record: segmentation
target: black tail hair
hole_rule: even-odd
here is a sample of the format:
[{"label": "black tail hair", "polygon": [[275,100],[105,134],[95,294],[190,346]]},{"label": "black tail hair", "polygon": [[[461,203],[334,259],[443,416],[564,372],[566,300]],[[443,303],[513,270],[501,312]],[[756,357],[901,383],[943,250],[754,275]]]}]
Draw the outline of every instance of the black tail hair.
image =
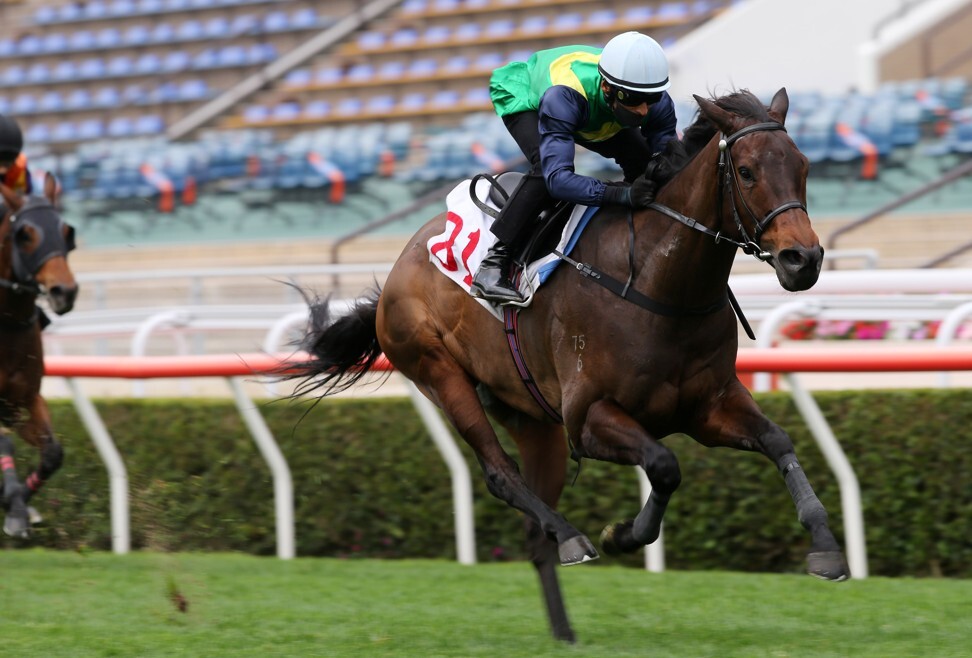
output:
[{"label": "black tail hair", "polygon": [[367,375],[383,352],[377,340],[376,321],[378,300],[381,291],[377,287],[356,301],[348,313],[332,321],[329,296],[323,300],[316,296],[312,301],[302,290],[310,309],[308,329],[299,346],[310,355],[311,359],[287,366],[289,371],[285,378],[302,380],[293,396],[315,393],[323,397],[349,389]]}]

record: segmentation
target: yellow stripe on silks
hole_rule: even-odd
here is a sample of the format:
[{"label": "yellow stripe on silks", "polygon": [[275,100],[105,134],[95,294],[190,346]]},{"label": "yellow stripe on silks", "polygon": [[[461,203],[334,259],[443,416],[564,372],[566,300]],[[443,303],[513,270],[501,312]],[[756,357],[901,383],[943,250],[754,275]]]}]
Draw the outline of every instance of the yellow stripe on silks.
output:
[{"label": "yellow stripe on silks", "polygon": [[587,96],[586,91],[571,67],[574,62],[579,61],[593,63],[598,63],[600,54],[581,52],[574,52],[563,55],[552,62],[550,66],[550,76],[552,85],[561,85],[569,87],[580,93],[586,100]]}]

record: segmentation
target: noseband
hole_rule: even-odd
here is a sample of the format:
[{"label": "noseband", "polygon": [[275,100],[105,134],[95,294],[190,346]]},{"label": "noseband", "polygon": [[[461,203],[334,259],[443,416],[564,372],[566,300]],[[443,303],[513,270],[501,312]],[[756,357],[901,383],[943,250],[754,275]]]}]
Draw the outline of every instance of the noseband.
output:
[{"label": "noseband", "polygon": [[[655,203],[647,206],[694,229],[712,236],[716,243],[725,241],[735,245],[745,253],[765,262],[771,259],[769,252],[762,250],[758,243],[763,233],[777,216],[790,209],[801,209],[806,213],[806,207],[802,202],[795,200],[785,202],[765,215],[762,219],[758,219],[744,199],[732,163],[731,146],[741,138],[756,132],[786,130],[782,123],[774,122],[762,122],[742,128],[727,137],[723,136],[719,143],[720,155],[718,165],[723,182],[719,187],[718,207],[722,209],[724,196],[728,196],[734,220],[742,239],[738,241],[702,225],[697,221],[661,204]],[[747,231],[737,210],[735,200],[737,194],[751,220],[753,227],[753,236]]]}]

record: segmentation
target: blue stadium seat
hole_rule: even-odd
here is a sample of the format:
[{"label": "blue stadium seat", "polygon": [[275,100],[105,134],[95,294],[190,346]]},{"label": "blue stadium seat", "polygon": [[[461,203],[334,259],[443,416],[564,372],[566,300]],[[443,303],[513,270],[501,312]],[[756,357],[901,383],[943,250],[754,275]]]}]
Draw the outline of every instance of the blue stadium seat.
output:
[{"label": "blue stadium seat", "polygon": [[156,135],[163,134],[165,130],[165,126],[161,117],[157,115],[144,115],[137,118],[133,125],[133,133],[137,135]]},{"label": "blue stadium seat", "polygon": [[111,58],[107,65],[107,75],[115,77],[121,77],[130,75],[136,70],[135,65],[128,55],[118,55]]},{"label": "blue stadium seat", "polygon": [[309,7],[296,9],[290,16],[290,25],[291,29],[303,30],[310,29],[314,29],[321,25],[322,23],[314,9]]},{"label": "blue stadium seat", "polygon": [[17,52],[16,42],[8,38],[0,38],[0,57],[9,57],[15,55]]},{"label": "blue stadium seat", "polygon": [[109,8],[110,15],[116,18],[122,18],[132,16],[135,12],[135,5],[133,0],[113,0]]},{"label": "blue stadium seat", "polygon": [[42,51],[48,54],[57,54],[63,52],[69,48],[69,41],[62,31],[47,33],[43,38]]},{"label": "blue stadium seat", "polygon": [[546,16],[540,15],[527,16],[520,24],[519,30],[522,34],[533,35],[541,33],[547,30],[549,25],[549,20]]},{"label": "blue stadium seat", "polygon": [[14,97],[11,104],[12,111],[16,114],[33,114],[37,109],[37,100],[32,93],[21,93]]},{"label": "blue stadium seat", "polygon": [[128,137],[133,134],[133,129],[132,120],[128,117],[120,116],[122,117],[114,117],[109,121],[106,132],[108,136],[113,138]]},{"label": "blue stadium seat", "polygon": [[83,110],[91,108],[93,104],[91,96],[87,89],[77,88],[71,91],[65,101],[65,105],[68,109],[75,110]]},{"label": "blue stadium seat", "polygon": [[167,53],[161,63],[161,70],[166,73],[176,73],[189,69],[192,62],[188,52],[181,50],[175,50]]},{"label": "blue stadium seat", "polygon": [[395,100],[391,95],[383,94],[370,97],[365,104],[364,110],[370,114],[387,114],[392,111],[395,105]]},{"label": "blue stadium seat", "polygon": [[121,32],[117,28],[111,27],[102,29],[98,32],[95,38],[95,44],[98,48],[105,49],[110,49],[118,47],[123,44]]},{"label": "blue stadium seat", "polygon": [[165,0],[164,5],[166,12],[178,14],[188,11],[190,8],[190,4],[189,0]]},{"label": "blue stadium seat", "polygon": [[366,82],[375,78],[376,73],[373,65],[369,63],[360,63],[352,66],[346,73],[346,79],[350,81],[359,82]]},{"label": "blue stadium seat", "polygon": [[278,10],[268,12],[263,19],[263,29],[267,32],[279,32],[289,30],[289,18],[286,12]]},{"label": "blue stadium seat", "polygon": [[242,14],[234,17],[231,22],[228,35],[226,36],[239,36],[249,34],[255,34],[259,28],[259,20],[252,14]]},{"label": "blue stadium seat", "polygon": [[137,46],[147,44],[151,39],[151,32],[144,24],[136,24],[127,28],[123,34],[122,40],[123,44],[130,46]]},{"label": "blue stadium seat", "polygon": [[399,10],[404,14],[415,14],[424,12],[427,8],[428,0],[404,0]]},{"label": "blue stadium seat", "polygon": [[378,49],[385,45],[385,36],[383,33],[375,31],[367,31],[360,34],[357,39],[357,46],[363,50],[371,50]]},{"label": "blue stadium seat", "polygon": [[501,53],[494,51],[490,51],[479,54],[473,64],[473,69],[486,71],[492,70],[506,63],[505,59]]},{"label": "blue stadium seat", "polygon": [[513,20],[504,18],[490,21],[486,26],[484,30],[484,36],[491,38],[505,38],[513,34],[514,30],[516,29],[516,25]]},{"label": "blue stadium seat", "polygon": [[339,83],[343,78],[343,73],[341,69],[337,67],[325,67],[318,70],[314,75],[314,83],[320,85],[333,85]]},{"label": "blue stadium seat", "polygon": [[435,59],[426,57],[420,57],[415,59],[409,64],[408,71],[408,75],[412,77],[427,77],[435,74],[438,69],[438,64]]},{"label": "blue stadium seat", "polygon": [[427,45],[439,44],[449,40],[451,33],[449,27],[444,25],[432,25],[425,30],[422,35],[422,42]]},{"label": "blue stadium seat", "polygon": [[18,42],[17,51],[20,56],[31,56],[41,54],[43,47],[43,42],[39,37],[32,34],[29,34],[22,37]]},{"label": "blue stadium seat", "polygon": [[268,42],[264,43],[257,43],[252,45],[247,49],[246,62],[251,65],[260,64],[265,64],[274,61],[277,57],[276,47],[271,43]]},{"label": "blue stadium seat", "polygon": [[423,109],[427,103],[427,95],[421,92],[410,92],[403,95],[398,104],[398,108],[401,110],[410,112]]},{"label": "blue stadium seat", "polygon": [[298,68],[290,71],[283,77],[283,86],[290,89],[304,88],[312,85],[312,72],[306,68]]},{"label": "blue stadium seat", "polygon": [[46,63],[40,62],[36,62],[27,69],[26,78],[27,82],[31,84],[43,84],[49,81],[51,77],[50,68]]},{"label": "blue stadium seat", "polygon": [[164,6],[161,0],[138,0],[136,12],[144,14],[156,14],[164,11]]},{"label": "blue stadium seat", "polygon": [[187,101],[194,101],[203,100],[209,97],[210,93],[206,81],[196,78],[183,81],[179,86],[179,99]]},{"label": "blue stadium seat", "polygon": [[690,16],[690,11],[686,2],[668,2],[660,5],[656,15],[656,19],[668,21],[678,22],[687,20]]},{"label": "blue stadium seat", "polygon": [[87,20],[100,20],[104,18],[108,15],[109,9],[107,5],[100,0],[88,0],[84,5],[82,11],[82,17]]},{"label": "blue stadium seat", "polygon": [[331,113],[331,103],[326,100],[320,99],[314,99],[305,104],[301,115],[308,118],[313,118],[317,119],[325,117]]},{"label": "blue stadium seat", "polygon": [[47,91],[42,94],[38,103],[38,110],[42,112],[58,112],[64,109],[64,101],[59,91]]},{"label": "blue stadium seat", "polygon": [[51,141],[58,142],[67,142],[77,140],[77,128],[73,121],[61,121],[54,125],[51,136]]},{"label": "blue stadium seat", "polygon": [[361,99],[354,97],[346,97],[339,101],[334,110],[336,114],[344,116],[355,115],[361,112],[363,105]]},{"label": "blue stadium seat", "polygon": [[214,68],[217,64],[217,50],[214,48],[206,48],[198,53],[193,60],[192,68],[199,70],[204,70]]},{"label": "blue stadium seat", "polygon": [[16,86],[22,84],[26,78],[26,73],[23,67],[18,65],[13,65],[5,68],[1,77],[0,80],[4,86]]},{"label": "blue stadium seat", "polygon": [[241,45],[232,44],[224,47],[217,51],[217,66],[222,67],[237,67],[246,65],[248,63],[247,50]]},{"label": "blue stadium seat", "polygon": [[463,42],[470,42],[478,40],[482,33],[482,28],[479,22],[475,21],[468,21],[461,24],[454,30],[453,37],[455,40]]},{"label": "blue stadium seat", "polygon": [[0,96],[0,114],[8,114],[11,110],[11,104],[9,99],[5,96]]},{"label": "blue stadium seat", "polygon": [[266,121],[269,117],[269,111],[267,107],[260,105],[250,105],[245,108],[243,114],[243,118],[246,123],[261,123]]},{"label": "blue stadium seat", "polygon": [[45,4],[37,8],[33,17],[34,22],[39,25],[44,25],[55,22],[58,17],[57,10],[54,6]]},{"label": "blue stadium seat", "polygon": [[62,22],[71,22],[76,21],[82,18],[81,6],[73,3],[67,3],[59,7],[57,11],[57,21]]},{"label": "blue stadium seat", "polygon": [[299,103],[295,101],[283,101],[270,108],[270,119],[277,121],[292,121],[296,119],[300,116],[302,109]]},{"label": "blue stadium seat", "polygon": [[78,66],[78,75],[83,79],[98,79],[102,77],[106,74],[106,67],[104,61],[99,57],[83,59]]},{"label": "blue stadium seat", "polygon": [[208,19],[203,25],[203,37],[210,39],[224,39],[228,37],[230,33],[230,22],[224,17],[218,16]]},{"label": "blue stadium seat", "polygon": [[586,21],[586,26],[592,28],[605,28],[612,27],[618,20],[618,15],[616,11],[612,9],[604,9],[600,10],[596,10],[589,14]]},{"label": "blue stadium seat", "polygon": [[123,88],[120,95],[122,104],[127,105],[138,105],[145,104],[148,99],[143,85],[139,83],[130,83]]},{"label": "blue stadium seat", "polygon": [[182,41],[189,41],[198,40],[204,37],[203,24],[199,20],[190,18],[177,25],[175,29],[175,38]]},{"label": "blue stadium seat", "polygon": [[377,70],[377,77],[381,79],[401,79],[405,74],[405,63],[398,59],[394,59],[384,63]]},{"label": "blue stadium seat", "polygon": [[566,32],[577,31],[583,26],[584,18],[581,14],[574,12],[560,13],[555,17],[551,23],[550,30],[557,32]]},{"label": "blue stadium seat", "polygon": [[448,59],[443,66],[443,71],[451,73],[462,73],[470,69],[470,61],[468,57],[464,55],[455,55]]},{"label": "blue stadium seat", "polygon": [[100,139],[104,136],[104,127],[102,121],[98,119],[86,119],[79,122],[77,132],[78,139],[88,141]]},{"label": "blue stadium seat", "polygon": [[52,80],[60,82],[71,81],[78,77],[78,70],[73,59],[61,59],[55,66],[51,74]]},{"label": "blue stadium seat", "polygon": [[98,88],[93,97],[93,105],[102,108],[115,108],[120,104],[121,98],[117,89],[113,86]]},{"label": "blue stadium seat", "polygon": [[149,101],[156,104],[174,102],[179,100],[179,86],[176,82],[170,81],[162,81],[149,92],[148,97]]},{"label": "blue stadium seat", "polygon": [[396,47],[410,46],[418,42],[419,36],[417,30],[411,27],[402,27],[392,33],[388,40],[389,44]]},{"label": "blue stadium seat", "polygon": [[174,40],[175,40],[175,28],[169,22],[162,22],[155,25],[151,32],[151,41],[158,44],[167,44]]},{"label": "blue stadium seat", "polygon": [[50,130],[46,123],[31,122],[25,130],[25,138],[30,143],[44,143],[50,141]]},{"label": "blue stadium seat", "polygon": [[96,45],[95,36],[90,30],[84,29],[72,31],[69,39],[68,48],[73,51],[81,52],[95,49]]}]

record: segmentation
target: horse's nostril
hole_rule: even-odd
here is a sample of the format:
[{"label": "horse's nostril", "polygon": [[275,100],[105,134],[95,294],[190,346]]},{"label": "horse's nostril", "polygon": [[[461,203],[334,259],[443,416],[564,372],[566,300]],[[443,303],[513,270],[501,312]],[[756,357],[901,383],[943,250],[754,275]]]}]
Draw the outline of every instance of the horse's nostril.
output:
[{"label": "horse's nostril", "polygon": [[785,249],[780,252],[777,257],[781,264],[788,270],[799,270],[806,266],[808,260],[804,249]]}]

